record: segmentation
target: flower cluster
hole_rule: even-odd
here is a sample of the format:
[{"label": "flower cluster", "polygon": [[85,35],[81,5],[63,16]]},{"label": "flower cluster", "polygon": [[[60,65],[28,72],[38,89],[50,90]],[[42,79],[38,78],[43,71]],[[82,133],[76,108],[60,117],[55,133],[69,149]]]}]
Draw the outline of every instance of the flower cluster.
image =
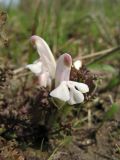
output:
[{"label": "flower cluster", "polygon": [[[55,59],[48,45],[41,37],[37,36],[32,36],[31,39],[32,44],[36,47],[37,50],[40,57],[38,60],[37,60],[32,64],[27,65],[26,68],[30,69],[38,78],[39,83],[40,87],[49,87],[50,91],[50,96],[51,96],[58,99],[68,103],[71,105],[80,103],[84,101],[84,95],[82,94],[89,92],[89,88],[87,84],[77,82],[73,81],[70,81],[70,73],[72,65],[72,59],[70,55],[66,53],[60,56],[56,62]],[[78,61],[74,64],[77,69],[82,66],[81,65],[80,61]],[[52,84],[55,82],[55,85]]]}]

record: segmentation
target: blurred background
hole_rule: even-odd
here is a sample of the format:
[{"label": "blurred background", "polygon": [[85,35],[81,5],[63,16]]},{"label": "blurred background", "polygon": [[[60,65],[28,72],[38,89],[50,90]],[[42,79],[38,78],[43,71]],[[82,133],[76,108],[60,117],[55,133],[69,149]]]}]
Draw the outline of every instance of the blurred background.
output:
[{"label": "blurred background", "polygon": [[[1,13],[0,18],[0,57],[5,57],[13,62],[20,67],[21,63],[32,62],[36,59],[38,55],[32,53],[37,53],[32,47],[29,42],[30,36],[35,34],[41,36],[46,40],[53,52],[56,57],[65,52],[70,53],[75,58],[78,54],[82,56],[113,47],[119,46],[120,40],[120,10],[119,12],[120,4],[120,0],[71,0],[67,1],[63,0],[10,0],[0,0],[0,9]],[[117,55],[112,54],[112,58]]]}]

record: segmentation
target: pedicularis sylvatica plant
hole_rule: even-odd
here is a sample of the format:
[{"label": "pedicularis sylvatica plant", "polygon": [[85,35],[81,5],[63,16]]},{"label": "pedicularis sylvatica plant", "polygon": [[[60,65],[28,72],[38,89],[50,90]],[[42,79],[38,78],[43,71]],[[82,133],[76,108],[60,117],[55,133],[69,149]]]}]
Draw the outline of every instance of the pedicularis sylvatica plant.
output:
[{"label": "pedicularis sylvatica plant", "polygon": [[[33,63],[26,66],[28,68],[38,77],[39,86],[42,87],[48,87],[50,92],[50,94],[49,95],[54,98],[56,98],[61,101],[66,102],[71,105],[73,105],[81,103],[84,101],[84,93],[90,92],[89,91],[89,87],[87,84],[73,81],[70,80],[70,75],[72,64],[72,60],[71,56],[67,53],[64,54],[59,57],[57,61],[55,59],[48,45],[47,44],[41,37],[37,36],[32,36],[31,39],[32,44],[35,46],[37,50],[40,57],[40,58]],[[78,70],[80,66],[80,61],[76,61],[74,65]]]},{"label": "pedicularis sylvatica plant", "polygon": [[[12,71],[2,69],[0,75],[1,82],[0,86],[4,86],[2,92],[4,93],[8,90],[7,94],[11,97],[9,103],[9,98],[7,98],[6,94],[4,95],[2,107],[0,111],[0,116],[2,120],[3,124],[5,124],[5,130],[4,137],[11,138],[9,139],[15,138],[21,143],[26,143],[31,145],[36,143],[39,145],[43,144],[43,141],[48,143],[48,140],[52,138],[57,141],[56,136],[59,138],[62,138],[66,135],[72,135],[74,128],[79,122],[81,117],[81,113],[87,113],[87,107],[86,109],[87,101],[92,97],[96,87],[94,83],[95,78],[93,74],[84,66],[80,60],[76,60],[73,64],[71,56],[69,53],[62,54],[56,61],[47,43],[41,38],[37,36],[32,36],[30,40],[33,45],[36,48],[40,58],[32,64],[25,65],[25,68],[23,67],[21,68],[32,70],[33,74],[30,79],[22,76],[22,80],[29,83],[22,84],[21,81],[18,80],[17,90],[14,90],[14,78],[13,73],[11,76]],[[37,77],[37,83],[35,83],[33,76]],[[2,79],[6,81],[5,84]],[[14,94],[16,95],[14,100]],[[11,80],[9,83],[9,78]],[[79,112],[82,110],[84,112]]]},{"label": "pedicularis sylvatica plant", "polygon": [[[24,107],[24,110],[28,110],[25,112],[28,113],[27,117],[29,124],[28,130],[26,136],[31,129],[31,136],[33,140],[38,139],[44,140],[49,138],[56,133],[60,138],[62,131],[62,136],[67,134],[71,135],[74,124],[79,121],[79,117],[76,116],[76,113],[79,112],[79,108],[84,106],[91,94],[95,87],[93,82],[94,78],[92,74],[85,67],[79,59],[73,63],[72,62],[71,54],[66,53],[62,54],[56,61],[48,45],[41,37],[37,36],[32,36],[30,40],[34,47],[36,48],[40,58],[33,63],[34,64],[29,64],[24,67],[30,70],[34,73],[37,78],[37,84],[33,84],[37,90],[31,99],[29,106]],[[23,130],[25,135],[26,130]],[[26,116],[25,119],[26,121]]]}]

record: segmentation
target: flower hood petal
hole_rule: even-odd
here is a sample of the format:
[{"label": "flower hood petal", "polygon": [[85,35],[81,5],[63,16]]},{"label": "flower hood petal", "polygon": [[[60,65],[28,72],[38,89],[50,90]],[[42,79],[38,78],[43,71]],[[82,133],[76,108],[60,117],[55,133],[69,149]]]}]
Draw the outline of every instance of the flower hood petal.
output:
[{"label": "flower hood petal", "polygon": [[43,64],[48,70],[48,73],[49,71],[51,77],[54,78],[55,74],[56,64],[54,57],[48,45],[41,37],[35,35],[31,37],[31,42],[36,46],[38,53],[40,56],[40,58]]},{"label": "flower hood petal", "polygon": [[72,59],[70,55],[66,53],[62,55],[61,55],[58,60],[57,63],[55,77],[55,84],[56,88],[62,81],[68,81],[69,80],[70,72],[72,64]]}]

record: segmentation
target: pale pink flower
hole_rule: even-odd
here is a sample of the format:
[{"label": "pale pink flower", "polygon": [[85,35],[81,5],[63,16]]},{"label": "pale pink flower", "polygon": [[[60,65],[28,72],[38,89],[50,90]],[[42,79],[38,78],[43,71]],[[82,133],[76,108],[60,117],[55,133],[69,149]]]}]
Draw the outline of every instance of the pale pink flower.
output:
[{"label": "pale pink flower", "polygon": [[72,65],[72,59],[70,55],[68,54],[64,54],[60,56],[57,63],[55,78],[55,84],[56,88],[52,91],[50,93],[51,96],[59,99],[63,101],[67,102],[71,105],[81,103],[84,101],[84,97],[83,93],[85,93],[89,92],[89,89],[87,85],[86,84],[73,81],[71,81],[69,80],[71,67]]},{"label": "pale pink flower", "polygon": [[[70,74],[72,63],[72,59],[70,55],[66,53],[60,56],[57,62],[57,66],[53,55],[49,47],[45,41],[41,38],[37,36],[32,36],[31,39],[32,44],[37,48],[38,53],[40,57],[40,59],[39,59],[32,64],[27,65],[26,68],[28,68],[34,73],[38,76],[39,84],[41,86],[47,87],[48,85],[50,89],[51,87],[54,79],[55,81],[55,89],[54,89],[50,92],[50,96],[54,97],[65,102],[67,102],[71,105],[80,103],[84,101],[84,93],[85,93],[89,92],[89,88],[86,84],[72,81],[70,81]],[[81,66],[81,62],[80,61],[76,61],[74,64],[74,65],[78,70]]]},{"label": "pale pink flower", "polygon": [[82,61],[80,60],[76,60],[73,64],[76,69],[79,70],[82,66]]},{"label": "pale pink flower", "polygon": [[27,65],[26,68],[29,68],[32,72],[36,74],[36,76],[38,76],[39,81],[39,85],[42,86],[47,87],[47,86],[51,87],[51,81],[54,79],[56,67],[56,63],[53,55],[48,45],[41,37],[37,36],[32,36],[31,39],[32,44],[36,47],[37,50],[40,57],[40,59],[36,61],[32,64]]}]

